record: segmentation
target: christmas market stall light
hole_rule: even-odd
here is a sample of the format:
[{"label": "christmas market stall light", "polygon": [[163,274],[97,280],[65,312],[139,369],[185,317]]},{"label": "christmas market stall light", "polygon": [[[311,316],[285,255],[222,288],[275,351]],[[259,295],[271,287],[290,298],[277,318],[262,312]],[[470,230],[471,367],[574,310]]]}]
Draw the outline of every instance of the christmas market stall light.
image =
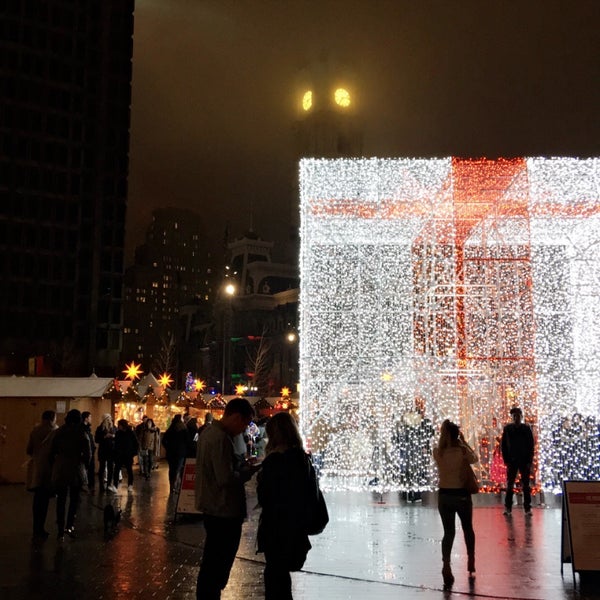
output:
[{"label": "christmas market stall light", "polygon": [[537,439],[533,482],[538,489],[557,493],[566,478],[599,479],[600,367],[600,164],[599,158],[431,159],[305,159],[300,164],[301,243],[300,258],[300,426],[308,447],[321,463],[321,485],[326,489],[423,491],[434,489],[438,479],[430,455],[445,418],[456,420],[480,457],[478,472],[483,490],[495,491],[504,485],[505,475],[498,443],[511,406],[520,406]]}]

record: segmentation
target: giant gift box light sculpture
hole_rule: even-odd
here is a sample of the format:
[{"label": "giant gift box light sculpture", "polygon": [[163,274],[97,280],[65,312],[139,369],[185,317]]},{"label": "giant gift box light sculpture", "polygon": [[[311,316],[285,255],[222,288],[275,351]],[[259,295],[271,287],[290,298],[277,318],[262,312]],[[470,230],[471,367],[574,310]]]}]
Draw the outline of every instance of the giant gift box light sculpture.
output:
[{"label": "giant gift box light sculpture", "polygon": [[544,489],[558,491],[564,477],[599,477],[598,426],[600,417],[600,159],[553,159],[467,160],[431,159],[302,160],[301,165],[301,336],[300,341],[301,429],[320,467],[325,489],[428,490],[436,483],[430,452],[443,418],[457,420],[482,458],[479,475],[487,489],[498,489],[505,477],[497,443],[511,406],[521,406],[537,437],[536,480]]}]

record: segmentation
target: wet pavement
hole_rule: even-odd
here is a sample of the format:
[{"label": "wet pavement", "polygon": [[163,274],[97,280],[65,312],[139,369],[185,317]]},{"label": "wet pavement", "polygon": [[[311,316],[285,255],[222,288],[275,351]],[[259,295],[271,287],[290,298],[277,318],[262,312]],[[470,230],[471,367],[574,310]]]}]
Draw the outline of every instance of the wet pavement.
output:
[{"label": "wet pavement", "polygon": [[[451,591],[442,591],[440,545],[442,530],[433,495],[426,495],[422,502],[407,503],[396,494],[378,495],[336,492],[326,494],[331,520],[324,534],[310,538],[313,546],[303,570],[292,575],[295,600],[365,599],[435,599],[468,597],[508,599],[577,600],[600,598],[599,582],[574,581],[570,565],[564,565],[564,577],[560,565],[561,508],[536,506],[528,519],[517,506],[511,518],[504,518],[499,497],[478,496],[474,517],[476,541],[477,578],[469,582],[466,570],[466,553],[459,525],[452,555],[455,583]],[[54,521],[54,504],[52,500],[46,527],[52,534],[45,543],[31,543],[30,535],[31,496],[22,485],[0,486],[0,596],[3,600],[52,598],[71,599],[101,599],[144,598],[193,600],[204,532],[200,518],[192,515],[174,516],[175,501],[169,497],[164,463],[149,482],[136,477],[133,493],[128,494],[123,483],[119,495],[84,495],[76,527],[78,538],[57,542]],[[229,583],[221,598],[225,600],[263,598],[262,555],[255,555],[254,542],[259,511],[251,511]],[[124,513],[115,536],[105,540],[103,528],[103,507],[110,498]],[[249,506],[256,504],[251,485]]]}]

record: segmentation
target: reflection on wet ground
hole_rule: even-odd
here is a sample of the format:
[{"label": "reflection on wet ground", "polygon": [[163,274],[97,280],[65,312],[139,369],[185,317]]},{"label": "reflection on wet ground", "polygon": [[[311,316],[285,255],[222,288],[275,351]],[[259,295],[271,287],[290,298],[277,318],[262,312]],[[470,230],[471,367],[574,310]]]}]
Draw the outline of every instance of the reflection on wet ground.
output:
[{"label": "reflection on wet ground", "polygon": [[[451,593],[442,591],[440,548],[442,530],[433,497],[425,496],[423,502],[405,503],[394,493],[383,497],[341,492],[327,494],[331,520],[324,534],[311,538],[313,546],[303,571],[293,575],[295,599],[414,598],[425,599],[458,596],[552,600],[585,600],[600,597],[600,586],[596,580],[588,583],[573,577],[570,564],[564,565],[564,577],[560,573],[561,509],[536,507],[529,519],[516,507],[511,518],[504,517],[499,499],[487,498],[474,510],[474,523],[477,539],[477,578],[469,582],[466,569],[466,554],[459,526],[453,550],[453,567],[456,581]],[[136,479],[133,493],[127,494],[124,484],[119,495],[84,496],[76,528],[77,538],[56,542],[52,501],[47,526],[52,536],[42,544],[30,543],[30,496],[21,485],[0,486],[0,565],[0,597],[4,600],[60,597],[65,599],[172,598],[192,600],[204,536],[201,518],[191,515],[174,516],[176,500],[168,495],[165,467],[161,466],[150,481]],[[262,598],[262,556],[254,553],[258,511],[252,511],[244,530],[242,542],[228,586],[222,596],[224,600]],[[103,506],[109,501],[122,510],[122,519],[114,536],[104,537]],[[256,504],[250,485],[250,508]]]}]

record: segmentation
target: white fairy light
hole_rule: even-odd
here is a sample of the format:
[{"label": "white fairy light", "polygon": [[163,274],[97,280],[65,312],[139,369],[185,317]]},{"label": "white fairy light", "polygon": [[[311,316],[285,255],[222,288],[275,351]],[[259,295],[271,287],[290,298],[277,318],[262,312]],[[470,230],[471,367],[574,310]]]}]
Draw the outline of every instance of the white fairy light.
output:
[{"label": "white fairy light", "polygon": [[[302,160],[301,165],[301,235],[300,350],[301,428],[320,466],[325,488],[420,491],[432,488],[436,482],[430,453],[443,418],[456,419],[481,456],[481,479],[490,490],[501,484],[497,441],[511,405],[521,405],[538,438],[537,481],[546,489],[557,490],[563,477],[599,475],[597,425],[600,420],[600,310],[598,300],[600,289],[600,160],[532,159],[463,161],[448,158],[430,160],[420,159]],[[568,429],[565,419],[581,412],[583,422]],[[575,448],[574,458],[564,459]]]}]

